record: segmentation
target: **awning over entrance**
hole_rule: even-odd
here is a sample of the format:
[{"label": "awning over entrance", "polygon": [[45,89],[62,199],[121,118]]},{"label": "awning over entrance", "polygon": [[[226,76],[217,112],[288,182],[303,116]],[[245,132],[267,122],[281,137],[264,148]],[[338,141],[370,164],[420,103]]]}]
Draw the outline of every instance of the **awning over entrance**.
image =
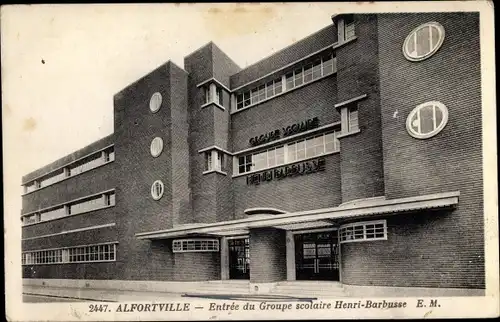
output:
[{"label": "awning over entrance", "polygon": [[349,219],[360,217],[367,218],[382,215],[394,215],[421,210],[429,209],[451,208],[458,204],[460,192],[451,192],[388,200],[381,198],[366,199],[362,202],[350,202],[337,207],[320,209],[290,213],[276,214],[263,216],[249,216],[249,218],[213,223],[199,224],[191,224],[158,231],[138,233],[134,235],[139,239],[162,239],[173,238],[191,235],[208,234],[226,236],[242,234],[253,228],[272,227],[293,230],[293,227],[306,225],[319,227],[322,226],[331,225],[340,220]]}]

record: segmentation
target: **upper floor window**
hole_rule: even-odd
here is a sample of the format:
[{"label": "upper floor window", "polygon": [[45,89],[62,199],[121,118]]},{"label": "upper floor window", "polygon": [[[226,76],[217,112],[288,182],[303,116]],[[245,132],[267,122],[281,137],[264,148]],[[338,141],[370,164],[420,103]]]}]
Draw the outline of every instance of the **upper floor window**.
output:
[{"label": "upper floor window", "polygon": [[340,143],[337,137],[339,131],[334,131],[318,135],[279,146],[256,153],[247,155],[239,156],[237,165],[239,174],[262,170],[273,167],[303,160],[339,151],[340,149]]},{"label": "upper floor window", "polygon": [[161,180],[157,180],[152,184],[151,189],[151,194],[154,200],[158,200],[163,196],[164,190],[164,185],[162,181]]},{"label": "upper floor window", "polygon": [[351,103],[341,107],[340,111],[341,115],[341,124],[342,134],[355,133],[359,131],[359,126],[358,107],[357,103]]},{"label": "upper floor window", "polygon": [[226,172],[226,164],[225,155],[223,152],[213,149],[215,150],[207,151],[204,153],[205,159],[205,163],[204,170],[205,172],[210,171],[217,171]]},{"label": "upper floor window", "polygon": [[430,57],[440,48],[443,43],[445,35],[445,31],[443,26],[437,22],[430,22],[419,26],[410,32],[410,33],[405,40],[403,46],[403,52],[406,58],[411,61],[420,61]]},{"label": "upper floor window", "polygon": [[446,126],[448,119],[448,110],[444,104],[436,101],[431,101],[419,105],[412,110],[408,116],[406,122],[407,130],[411,136],[420,139],[424,139],[429,138],[437,134]]},{"label": "upper floor window", "polygon": [[149,104],[150,109],[153,113],[157,112],[160,108],[162,103],[162,96],[158,91],[151,96]]},{"label": "upper floor window", "polygon": [[355,24],[354,17],[351,13],[351,15],[346,15],[344,18],[344,28],[345,40],[349,40],[351,38],[355,36]]},{"label": "upper floor window", "polygon": [[275,78],[275,79],[268,82],[241,92],[236,95],[236,110],[240,110],[249,106],[257,104],[263,101],[295,88],[336,72],[336,57],[332,52],[328,52],[314,58],[302,66],[298,67],[291,71]]},{"label": "upper floor window", "polygon": [[150,145],[150,152],[153,157],[157,157],[162,153],[163,147],[163,142],[162,138],[158,137],[155,137],[152,141]]}]

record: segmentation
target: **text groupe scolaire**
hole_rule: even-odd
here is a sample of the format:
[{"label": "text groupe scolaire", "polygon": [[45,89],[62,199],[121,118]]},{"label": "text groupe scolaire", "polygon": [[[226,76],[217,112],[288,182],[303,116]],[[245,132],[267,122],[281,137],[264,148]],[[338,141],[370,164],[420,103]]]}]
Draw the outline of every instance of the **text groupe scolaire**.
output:
[{"label": "text groupe scolaire", "polygon": [[384,300],[380,301],[362,300],[351,302],[353,301],[336,300],[338,301],[332,302],[314,301],[308,302],[290,303],[262,302],[259,304],[251,304],[247,303],[243,305],[238,304],[234,302],[230,304],[224,303],[225,304],[210,303],[209,311],[215,311],[244,310],[281,311],[283,312],[293,310],[312,310],[335,309],[379,309],[402,308],[407,308],[407,303],[403,301],[386,301]]}]

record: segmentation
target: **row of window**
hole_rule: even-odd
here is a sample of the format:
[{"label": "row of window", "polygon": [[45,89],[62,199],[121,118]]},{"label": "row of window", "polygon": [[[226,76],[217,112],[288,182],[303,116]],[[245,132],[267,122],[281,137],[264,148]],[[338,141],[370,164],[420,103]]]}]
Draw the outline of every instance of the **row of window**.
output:
[{"label": "row of window", "polygon": [[70,203],[46,210],[23,216],[22,221],[23,225],[34,224],[40,222],[47,221],[67,216],[87,212],[109,206],[113,206],[116,204],[115,195],[115,191],[97,195],[85,199]]},{"label": "row of window", "polygon": [[341,243],[352,242],[364,241],[369,240],[383,240],[387,239],[387,227],[386,220],[381,220],[377,221],[361,222],[345,225],[342,225],[339,230],[339,237]]},{"label": "row of window", "polygon": [[177,240],[173,240],[172,248],[174,253],[185,252],[219,252],[219,239],[179,239]]},{"label": "row of window", "polygon": [[24,193],[28,193],[55,183],[65,179],[65,178],[76,175],[95,168],[108,162],[114,161],[115,157],[114,148],[111,147],[105,150],[97,152],[67,166],[54,171],[47,175],[24,185]]},{"label": "row of window", "polygon": [[260,152],[238,157],[238,174],[261,170],[276,166],[282,165],[339,151],[340,149],[340,143],[337,137],[340,131],[333,131],[293,142],[280,146],[274,147]]},{"label": "row of window", "polygon": [[238,110],[253,105],[277,95],[283,92],[291,90],[294,88],[313,81],[322,77],[332,74],[336,71],[336,58],[332,52],[316,58],[309,63],[285,74],[271,81],[243,92],[236,95],[236,109]]},{"label": "row of window", "polygon": [[92,245],[86,246],[81,246],[59,249],[42,250],[25,252],[22,253],[22,265],[58,264],[92,262],[99,262],[116,261],[116,243],[109,243],[107,244]]}]

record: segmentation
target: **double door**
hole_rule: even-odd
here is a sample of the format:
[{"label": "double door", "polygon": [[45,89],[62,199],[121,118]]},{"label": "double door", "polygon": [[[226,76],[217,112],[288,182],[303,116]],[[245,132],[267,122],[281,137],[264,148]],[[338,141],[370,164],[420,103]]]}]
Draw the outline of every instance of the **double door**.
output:
[{"label": "double door", "polygon": [[294,235],[295,243],[296,277],[297,280],[339,280],[339,248],[337,230]]},{"label": "double door", "polygon": [[250,279],[250,272],[249,245],[249,238],[241,238],[239,239],[228,239],[229,259],[229,279]]}]

